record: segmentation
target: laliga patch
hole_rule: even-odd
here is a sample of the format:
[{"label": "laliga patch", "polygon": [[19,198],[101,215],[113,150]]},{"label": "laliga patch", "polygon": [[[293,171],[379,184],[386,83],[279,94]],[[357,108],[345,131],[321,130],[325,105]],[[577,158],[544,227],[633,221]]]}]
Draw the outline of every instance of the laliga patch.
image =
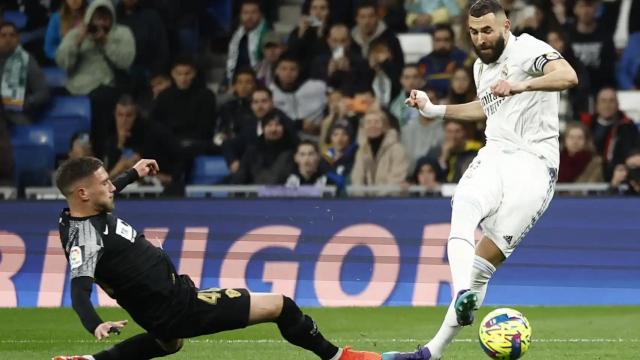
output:
[{"label": "laliga patch", "polygon": [[561,59],[562,57],[559,53],[555,52],[551,52],[551,53],[544,54],[544,58],[549,61]]},{"label": "laliga patch", "polygon": [[115,229],[116,234],[126,239],[131,242],[134,242],[137,233],[132,227],[132,226],[126,223],[120,219],[117,220],[116,231]]},{"label": "laliga patch", "polygon": [[82,251],[80,247],[79,246],[75,246],[70,249],[69,256],[69,262],[71,269],[75,269],[81,266],[83,262],[82,255]]}]

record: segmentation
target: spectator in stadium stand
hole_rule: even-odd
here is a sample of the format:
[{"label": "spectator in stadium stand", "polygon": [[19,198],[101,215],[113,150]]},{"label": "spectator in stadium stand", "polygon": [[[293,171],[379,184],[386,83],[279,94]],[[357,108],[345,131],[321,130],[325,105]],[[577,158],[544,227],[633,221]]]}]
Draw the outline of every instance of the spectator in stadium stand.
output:
[{"label": "spectator in stadium stand", "polygon": [[615,71],[614,73],[616,54],[611,33],[600,24],[596,16],[598,0],[576,0],[574,7],[574,11],[576,19],[575,23],[568,26],[568,33],[574,53],[582,62],[586,66],[589,76],[591,87],[591,93],[595,94],[602,88],[606,86],[615,86]]},{"label": "spectator in stadium stand", "polygon": [[413,171],[416,161],[430,152],[441,147],[444,139],[443,120],[429,119],[419,114],[417,120],[410,123],[401,129],[401,141],[406,151],[410,161],[409,170]]},{"label": "spectator in stadium stand", "polygon": [[640,89],[640,31],[630,35],[628,41],[627,46],[624,50],[617,68],[617,73],[618,89],[625,90]]},{"label": "spectator in stadium stand", "polygon": [[527,0],[502,0],[500,1],[511,23],[512,32],[517,32],[524,28],[526,20],[531,17],[535,14],[535,10],[533,6],[529,4]]},{"label": "spectator in stadium stand", "polygon": [[231,136],[222,144],[223,153],[231,174],[237,173],[240,165],[240,162],[248,147],[255,145],[259,138],[263,133],[262,121],[267,118],[277,116],[282,124],[287,128],[287,133],[296,134],[293,122],[289,117],[280,110],[274,107],[272,92],[266,87],[259,86],[253,92],[250,97],[252,117],[241,118],[245,121],[235,121]]},{"label": "spectator in stadium stand", "polygon": [[603,182],[602,165],[602,158],[596,152],[589,129],[583,124],[579,122],[573,121],[567,125],[562,137],[562,149],[560,153],[560,162],[558,182],[565,183],[569,183],[574,182],[578,183],[593,182]]},{"label": "spectator in stadium stand", "polygon": [[255,144],[251,145],[244,154],[240,162],[239,169],[236,173],[232,175],[231,182],[237,184],[248,184],[271,185],[283,184],[294,168],[293,156],[298,143],[298,138],[286,125],[280,118],[277,113],[272,112],[261,121],[262,128],[262,132]]},{"label": "spectator in stadium stand", "polygon": [[437,180],[448,183],[458,183],[465,171],[477,154],[482,145],[481,143],[470,138],[465,128],[464,123],[457,121],[450,120],[444,122],[444,138],[441,146],[437,148],[433,148],[427,155],[430,159],[437,159],[439,165],[442,170],[442,177]]},{"label": "spectator in stadium stand", "polygon": [[401,89],[392,100],[389,106],[389,110],[399,121],[401,129],[405,126],[412,122],[417,121],[419,113],[417,109],[405,106],[407,105],[403,102],[409,97],[411,89],[422,89],[424,85],[424,81],[416,64],[406,64],[402,70],[400,78]]},{"label": "spectator in stadium stand", "polygon": [[173,85],[159,94],[152,106],[151,120],[158,125],[163,133],[167,134],[169,143],[174,144],[173,148],[178,148],[182,156],[182,162],[185,166],[185,174],[189,174],[193,158],[199,155],[219,153],[220,149],[213,143],[213,138],[216,121],[216,97],[198,78],[198,70],[194,59],[188,55],[180,57],[175,61],[171,71]]},{"label": "spectator in stadium stand", "polygon": [[175,149],[175,144],[166,140],[172,135],[162,131],[163,129],[156,124],[149,121],[142,116],[132,96],[124,95],[119,98],[113,114],[115,129],[109,136],[107,150],[104,159],[104,164],[106,169],[113,178],[130,168],[132,163],[137,163],[141,158],[152,157],[161,165],[160,172],[156,176],[169,192],[173,185],[179,184],[184,185],[181,173],[183,169],[182,160],[179,156],[179,151]]},{"label": "spectator in stadium stand", "polygon": [[471,69],[464,66],[458,66],[453,70],[447,95],[447,97],[440,103],[447,105],[463,104],[469,102],[471,102],[476,99],[476,89]]},{"label": "spectator in stadium stand", "polygon": [[610,192],[613,193],[627,195],[633,195],[637,196],[640,195],[640,148],[630,151],[623,164],[616,165],[610,184]]},{"label": "spectator in stadium stand", "polygon": [[257,64],[255,68],[257,80],[260,84],[268,87],[273,83],[275,76],[275,64],[285,50],[285,47],[279,35],[274,32],[268,32],[264,37],[262,43],[263,59]]},{"label": "spectator in stadium stand", "polygon": [[10,135],[5,117],[0,114],[0,186],[14,186],[14,172],[13,174],[14,165],[11,141]]},{"label": "spectator in stadium stand", "polygon": [[67,155],[69,160],[84,157],[93,157],[92,146],[91,147],[90,137],[89,133],[85,132],[76,132],[72,137],[70,143],[70,147]]},{"label": "spectator in stadium stand", "polygon": [[329,0],[311,0],[308,12],[302,14],[299,19],[298,26],[293,29],[288,38],[288,52],[293,56],[297,58],[299,62],[305,66],[310,65],[313,59],[321,50],[323,46],[330,27]]},{"label": "spectator in stadium stand", "polygon": [[215,145],[221,146],[225,141],[234,137],[239,131],[241,127],[250,122],[252,117],[254,116],[251,107],[251,97],[257,85],[256,74],[251,68],[239,69],[235,72],[232,83],[233,97],[220,107],[218,120],[216,123],[216,128],[214,138]]},{"label": "spectator in stadium stand", "polygon": [[149,86],[151,91],[152,97],[154,100],[158,97],[160,93],[167,89],[171,87],[172,83],[172,79],[171,76],[164,72],[157,72],[159,73],[152,74],[149,81]]},{"label": "spectator in stadium stand", "polygon": [[318,147],[315,142],[308,140],[303,140],[298,144],[297,149],[294,155],[294,159],[295,165],[293,170],[286,180],[284,184],[287,187],[312,186],[323,187],[331,183],[323,168],[320,167],[320,156]]},{"label": "spectator in stadium stand", "polygon": [[[351,185],[401,185],[408,174],[409,160],[405,150],[400,142],[397,130],[393,129],[386,114],[382,110],[372,109],[367,112],[363,119],[363,134],[358,138],[359,145],[351,175]],[[390,191],[377,191],[376,195],[383,195],[390,194]]]},{"label": "spectator in stadium stand", "polygon": [[261,45],[263,37],[268,31],[268,26],[265,20],[258,0],[243,0],[241,5],[240,14],[240,22],[239,26],[232,36],[228,48],[228,56],[226,69],[227,81],[232,81],[235,70],[245,67],[255,67],[263,57]]},{"label": "spectator in stadium stand", "polygon": [[338,120],[333,126],[328,134],[330,139],[327,141],[329,145],[322,153],[321,167],[326,171],[328,177],[341,189],[347,184],[353,165],[358,146],[355,140],[354,132],[348,121],[344,120]]},{"label": "spectator in stadium stand", "polygon": [[406,6],[407,12],[406,23],[410,32],[425,32],[433,28],[434,25],[439,24],[451,23],[453,19],[460,15],[460,6],[457,0],[417,0],[408,2]]},{"label": "spectator in stadium stand", "polygon": [[551,0],[535,0],[531,2],[531,6],[533,6],[533,11],[530,12],[524,22],[524,27],[518,29],[514,34],[518,35],[525,33],[529,34],[539,39],[546,39],[549,31],[553,29],[559,28],[560,25],[553,12],[548,10],[551,8]]},{"label": "spectator in stadium stand", "polygon": [[385,42],[390,50],[398,66],[404,67],[404,55],[398,39],[391,29],[389,29],[383,20],[381,20],[377,11],[377,5],[375,1],[363,0],[356,6],[356,25],[351,32],[351,36],[355,43],[360,46],[363,58],[368,58],[370,46],[374,41],[379,42]]},{"label": "spectator in stadium stand", "polygon": [[[451,79],[447,97],[441,100],[440,103],[444,105],[448,105],[461,104],[474,101],[477,93],[471,68],[463,66],[457,66],[454,70]],[[466,122],[464,125],[470,139],[483,140],[484,138],[484,128],[486,124],[486,121],[480,121],[476,122]]]},{"label": "spectator in stadium stand", "polygon": [[406,21],[407,12],[405,8],[405,0],[378,0],[379,7],[378,11],[383,18],[388,27],[395,33],[406,33],[408,30],[407,26]]},{"label": "spectator in stadium stand", "polygon": [[88,5],[87,0],[63,0],[59,11],[53,13],[50,17],[45,36],[44,45],[44,51],[46,56],[51,60],[55,60],[56,52],[63,38],[69,31],[77,26],[82,25],[84,14]]},{"label": "spectator in stadium stand", "polygon": [[620,1],[603,1],[601,7],[602,11],[601,20],[603,27],[612,33],[615,47],[621,53],[628,45],[628,41],[633,33],[640,31],[640,22],[637,20],[640,19],[640,2],[633,0],[622,0]]},{"label": "spectator in stadium stand", "polygon": [[418,185],[428,192],[428,195],[436,196],[440,195],[439,189],[441,184],[438,179],[442,178],[441,169],[437,160],[426,156],[423,156],[417,160],[415,168],[409,181],[410,181],[409,185]]},{"label": "spectator in stadium stand", "polygon": [[56,53],[56,63],[67,72],[67,81],[65,86],[70,95],[86,95],[91,99],[92,116],[91,127],[91,140],[94,147],[94,154],[98,157],[104,156],[106,146],[105,140],[109,131],[114,107],[119,95],[116,79],[128,70],[135,56],[135,44],[133,36],[128,27],[116,24],[115,19],[115,13],[111,0],[94,0],[89,6],[85,14],[83,23],[69,31],[64,37]]},{"label": "spectator in stadium stand", "polygon": [[352,92],[359,88],[368,87],[369,73],[369,69],[366,61],[362,58],[360,47],[352,41],[348,27],[343,24],[333,24],[329,30],[326,41],[312,61],[310,68],[310,77],[314,79],[325,81],[329,87],[345,92]]},{"label": "spectator in stadium stand", "polygon": [[167,70],[169,63],[169,45],[166,28],[160,15],[153,8],[146,8],[141,5],[140,0],[121,0],[117,7],[117,15],[118,23],[129,27],[134,35],[136,54],[131,69],[131,74],[134,79],[137,86],[136,89],[140,91],[145,87],[151,74]]},{"label": "spectator in stadium stand", "polygon": [[11,124],[28,124],[34,122],[39,112],[50,101],[50,94],[42,72],[35,58],[20,45],[20,37],[17,27],[11,22],[0,23],[0,79],[1,89],[0,116]]},{"label": "spectator in stadium stand", "polygon": [[620,110],[615,88],[605,87],[599,91],[596,98],[595,111],[594,115],[584,114],[581,118],[582,122],[589,128],[593,137],[597,152],[602,157],[604,165],[604,180],[610,181],[614,169],[618,164],[622,164],[632,149],[640,147],[640,136],[635,123]]},{"label": "spectator in stadium stand", "polygon": [[583,113],[588,113],[589,109],[590,86],[589,73],[583,63],[576,56],[570,44],[566,33],[559,29],[549,31],[547,38],[547,43],[560,53],[576,72],[580,80],[578,85],[570,89],[560,92],[559,118],[560,122],[560,130],[562,131],[567,123],[573,120],[577,120]]},{"label": "spectator in stadium stand", "polygon": [[293,120],[296,125],[297,130],[302,134],[310,136],[317,136],[320,128],[320,124],[327,101],[326,93],[327,89],[326,84],[322,81],[310,79],[308,80],[301,79],[300,65],[294,57],[285,54],[280,58],[276,64],[276,78],[274,83],[269,87],[273,94],[273,100],[276,107],[284,112],[287,116]]},{"label": "spectator in stadium stand", "polygon": [[370,76],[371,78],[371,86],[377,99],[381,106],[388,108],[395,95],[400,91],[401,85],[399,81],[402,71],[402,67],[395,60],[390,50],[385,42],[374,42],[370,47],[368,59],[369,65],[372,71]]},{"label": "spectator in stadium stand", "polygon": [[468,57],[467,53],[459,49],[455,45],[455,37],[452,27],[447,24],[441,24],[436,26],[433,32],[433,51],[419,60],[418,65],[428,86],[436,90],[441,98],[446,96],[449,87],[449,83],[455,67],[464,65]]}]

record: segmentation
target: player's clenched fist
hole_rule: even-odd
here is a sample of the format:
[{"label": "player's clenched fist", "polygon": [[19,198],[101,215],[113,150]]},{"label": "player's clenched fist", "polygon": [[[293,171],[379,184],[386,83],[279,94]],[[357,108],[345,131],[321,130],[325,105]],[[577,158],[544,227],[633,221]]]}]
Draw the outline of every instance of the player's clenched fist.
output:
[{"label": "player's clenched fist", "polygon": [[506,80],[501,79],[496,82],[491,88],[491,92],[496,96],[504,97],[513,95],[518,94],[525,91],[525,84],[521,82],[510,82]]},{"label": "player's clenched fist", "polygon": [[446,107],[443,105],[434,105],[430,100],[428,96],[424,91],[417,90],[413,89],[415,90],[411,90],[409,98],[405,99],[405,104],[410,107],[413,107],[419,110],[422,116],[432,119],[442,119],[444,116]]}]

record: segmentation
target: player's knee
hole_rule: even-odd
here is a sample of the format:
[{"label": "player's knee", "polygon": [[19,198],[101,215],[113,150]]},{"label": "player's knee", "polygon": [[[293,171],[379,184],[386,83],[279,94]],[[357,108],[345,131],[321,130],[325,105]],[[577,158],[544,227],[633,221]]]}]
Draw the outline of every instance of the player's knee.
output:
[{"label": "player's knee", "polygon": [[164,341],[158,340],[159,345],[160,345],[165,352],[167,352],[167,355],[172,354],[179,352],[182,348],[184,343],[184,339],[171,339],[173,340]]},{"label": "player's knee", "polygon": [[302,317],[302,313],[300,309],[296,303],[290,298],[286,296],[282,295],[282,306],[281,310],[276,318],[278,323],[288,323],[288,324],[297,322]]}]

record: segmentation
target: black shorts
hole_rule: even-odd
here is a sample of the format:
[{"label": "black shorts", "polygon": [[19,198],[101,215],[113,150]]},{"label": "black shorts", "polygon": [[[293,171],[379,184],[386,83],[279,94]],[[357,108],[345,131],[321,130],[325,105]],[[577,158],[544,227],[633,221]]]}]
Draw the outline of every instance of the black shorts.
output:
[{"label": "black shorts", "polygon": [[249,324],[250,296],[246,289],[220,289],[214,288],[201,290],[191,287],[185,301],[180,304],[181,309],[180,314],[169,321],[164,322],[161,326],[156,326],[149,331],[161,340],[168,340],[182,338],[187,338],[216,333],[223,331],[244,328]]}]

